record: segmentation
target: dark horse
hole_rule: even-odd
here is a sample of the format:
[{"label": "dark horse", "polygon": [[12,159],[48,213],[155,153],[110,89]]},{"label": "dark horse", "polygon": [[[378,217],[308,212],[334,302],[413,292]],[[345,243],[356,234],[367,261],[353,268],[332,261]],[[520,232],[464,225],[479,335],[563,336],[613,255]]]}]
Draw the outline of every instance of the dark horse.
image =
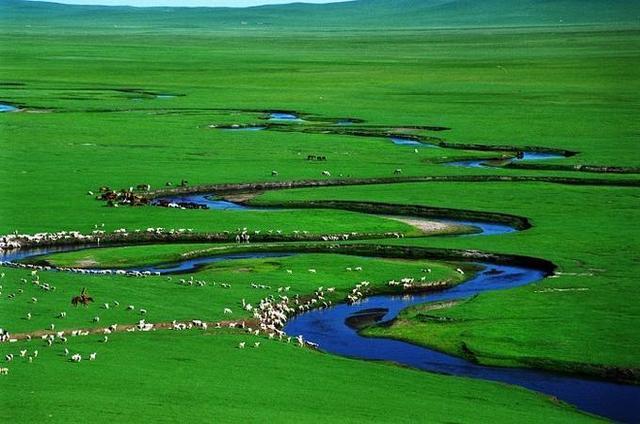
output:
[{"label": "dark horse", "polygon": [[80,304],[84,305],[86,307],[89,303],[94,302],[94,299],[86,293],[86,288],[83,288],[82,292],[80,296],[74,296],[71,301],[72,305],[77,307],[79,303]]}]

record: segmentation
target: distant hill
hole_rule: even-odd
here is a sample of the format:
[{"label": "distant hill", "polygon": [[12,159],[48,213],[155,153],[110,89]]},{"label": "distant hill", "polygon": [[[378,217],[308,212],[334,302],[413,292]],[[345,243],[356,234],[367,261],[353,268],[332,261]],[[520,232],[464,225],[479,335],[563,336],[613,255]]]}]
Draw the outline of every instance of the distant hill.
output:
[{"label": "distant hill", "polygon": [[0,0],[0,23],[5,28],[30,26],[35,28],[52,26],[74,28],[94,28],[120,26],[126,27],[226,29],[243,27],[260,28],[382,28],[451,27],[562,25],[606,23],[640,24],[640,0],[357,0],[349,2],[319,5],[298,3],[285,5],[244,8],[175,8],[161,7],[147,8],[64,5],[55,3],[18,0]]}]

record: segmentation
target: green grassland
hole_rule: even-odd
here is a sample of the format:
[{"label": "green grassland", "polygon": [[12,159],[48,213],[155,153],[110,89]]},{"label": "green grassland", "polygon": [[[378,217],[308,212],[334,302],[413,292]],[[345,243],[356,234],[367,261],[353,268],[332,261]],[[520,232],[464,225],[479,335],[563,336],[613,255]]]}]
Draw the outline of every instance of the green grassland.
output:
[{"label": "green grassland", "polygon": [[[453,414],[458,421],[537,422],[599,422],[586,416],[561,408],[543,397],[524,390],[500,385],[434,375],[402,368],[335,357],[277,342],[267,343],[262,338],[229,334],[222,330],[212,330],[202,335],[200,331],[139,333],[116,335],[106,344],[100,344],[101,335],[72,339],[69,349],[86,355],[98,349],[98,360],[73,365],[66,361],[61,346],[42,351],[40,361],[16,364],[12,369],[12,378],[2,378],[3,400],[0,418],[3,422],[81,422],[90,417],[94,421],[122,420],[124,416],[128,422],[251,422],[280,421],[315,422],[319,421],[365,423],[385,417],[394,422],[449,422]],[[240,340],[250,343],[262,341],[260,348],[236,349]],[[408,407],[408,402],[420,402],[420,408]],[[7,353],[7,345],[1,345],[0,354]],[[34,348],[20,344],[14,348]]]},{"label": "green grassland", "polygon": [[604,24],[629,25],[638,24],[640,6],[632,0],[554,0],[486,0],[479,2],[468,0],[364,0],[322,5],[305,4],[277,5],[248,8],[181,8],[159,7],[154,10],[126,7],[112,7],[86,6],[81,8],[65,5],[57,5],[28,2],[20,0],[5,0],[0,6],[0,17],[5,25],[21,28],[28,24],[31,31],[39,31],[53,24],[62,31],[112,31],[114,25],[124,30],[170,32],[206,32],[224,29],[258,30],[263,29],[332,30],[384,28],[390,30],[399,28],[472,27],[567,25]]},{"label": "green grassland", "polygon": [[[13,183],[3,187],[2,222],[2,232],[86,228],[104,222],[112,229],[137,225],[170,227],[176,211],[110,211],[99,207],[86,192],[99,186],[126,187],[144,182],[156,187],[185,178],[194,183],[272,180],[271,171],[278,170],[280,180],[319,178],[322,170],[353,177],[391,176],[394,169],[401,167],[405,175],[530,174],[535,172],[506,170],[469,170],[426,164],[422,161],[460,156],[462,151],[400,148],[384,139],[262,131],[248,134],[206,129],[207,124],[255,121],[257,117],[212,111],[216,108],[291,109],[335,117],[356,116],[374,124],[397,125],[431,124],[452,127],[451,131],[436,134],[450,141],[557,147],[582,152],[562,163],[639,166],[637,155],[631,154],[639,136],[631,124],[638,113],[636,30],[565,28],[556,30],[470,31],[401,31],[393,36],[357,33],[347,38],[332,33],[294,37],[276,34],[257,37],[233,32],[213,36],[75,35],[51,35],[44,51],[38,36],[3,33],[1,81],[26,83],[25,87],[4,87],[0,99],[37,108],[59,108],[57,113],[15,113],[2,115],[2,179]],[[255,226],[253,215],[226,213],[223,221],[195,212],[180,217],[180,221],[201,231],[223,227]],[[184,97],[135,101],[125,95],[86,95],[82,89],[139,87],[157,91],[182,93]],[[328,163],[306,163],[306,154],[326,154]],[[47,197],[48,207],[33,208],[35,199]],[[83,113],[88,110],[114,110],[120,113]],[[87,100],[69,99],[68,93],[81,96]],[[179,113],[183,107],[199,113]],[[328,220],[330,213],[313,219]],[[285,225],[274,216],[271,223]]]},{"label": "green grassland", "polygon": [[[42,279],[56,287],[55,292],[46,292],[31,283],[31,276],[25,284],[18,277],[26,277],[26,272],[18,270],[7,270],[2,283],[4,294],[19,293],[16,297],[3,305],[3,324],[17,332],[27,332],[31,329],[46,330],[52,322],[58,330],[70,330],[76,328],[102,328],[113,323],[135,324],[142,318],[152,322],[169,322],[173,320],[201,319],[212,322],[228,319],[239,320],[252,318],[252,313],[242,309],[241,299],[253,305],[270,295],[278,296],[278,287],[291,287],[288,296],[312,294],[318,287],[336,287],[332,301],[342,301],[353,287],[361,281],[369,281],[376,290],[384,289],[388,280],[408,277],[421,278],[421,268],[430,267],[433,272],[429,276],[429,281],[449,279],[455,282],[461,281],[459,274],[455,273],[452,266],[424,261],[381,260],[340,255],[314,255],[310,254],[283,258],[247,259],[211,264],[193,275],[196,280],[206,281],[206,286],[180,284],[180,279],[190,280],[190,274],[161,277],[138,278],[117,276],[85,276],[81,278],[65,273],[43,274]],[[96,300],[96,304],[89,308],[73,308],[70,303],[71,297],[78,294],[85,287]],[[136,256],[130,250],[158,251],[156,246],[141,248],[124,248],[121,254],[126,257]],[[363,268],[361,272],[347,271],[347,267],[359,267]],[[267,289],[252,288],[252,283],[271,287]],[[222,309],[229,307],[234,314],[225,316]],[[61,311],[68,312],[65,319],[57,318]],[[128,305],[134,305],[135,311],[126,311]],[[140,314],[139,309],[148,310],[144,317]],[[92,322],[95,316],[101,317],[99,323]],[[222,288],[222,283],[230,284],[231,288]],[[105,302],[112,306],[108,309],[102,307]],[[310,273],[307,269],[315,269],[317,273]],[[115,301],[119,303],[120,307],[113,307]],[[27,320],[27,312],[31,313],[31,319]],[[34,296],[38,303],[31,301]],[[288,275],[287,269],[294,272]]]},{"label": "green grassland", "polygon": [[[423,2],[419,12],[390,17],[390,2],[367,2],[371,13],[356,28],[344,26],[345,8],[364,7],[358,3],[332,6],[333,18],[313,17],[327,27],[296,19],[319,6],[263,9],[195,19],[193,10],[170,22],[162,8],[141,17],[127,9],[92,10],[7,1],[0,5],[0,102],[21,106],[22,112],[0,114],[0,233],[103,229],[190,228],[197,232],[280,229],[283,233],[400,232],[418,236],[414,227],[378,216],[337,210],[216,211],[107,207],[87,193],[105,185],[118,189],[146,182],[157,188],[185,179],[194,184],[322,179],[326,169],[336,178],[392,177],[397,167],[407,176],[508,175],[592,177],[604,180],[601,186],[501,182],[457,183],[449,182],[304,189],[267,192],[253,202],[273,206],[288,200],[353,200],[413,204],[513,214],[530,218],[534,228],[522,232],[490,237],[408,237],[383,243],[469,249],[534,256],[555,262],[563,274],[526,287],[484,294],[450,308],[427,311],[429,315],[453,318],[447,323],[422,322],[420,307],[405,312],[393,327],[367,329],[370,335],[399,337],[460,355],[463,342],[481,363],[539,367],[594,373],[607,367],[637,372],[640,344],[637,278],[639,189],[605,186],[623,176],[564,171],[456,168],[435,162],[491,154],[460,150],[401,147],[383,138],[278,131],[236,132],[213,129],[208,125],[261,123],[265,110],[292,110],[327,118],[352,117],[392,128],[420,125],[445,126],[452,130],[410,132],[458,143],[550,147],[580,152],[576,156],[548,163],[638,167],[640,63],[637,3],[622,1],[604,11],[601,2],[548,2],[534,14],[520,1],[512,14],[495,14],[506,2],[489,0],[485,8],[465,2]],[[61,344],[48,349],[38,340],[0,345],[0,357],[23,348],[40,350],[41,356],[31,364],[18,358],[8,378],[0,377],[0,422],[78,422],[90,419],[146,422],[209,421],[394,422],[577,422],[591,418],[541,396],[506,385],[429,374],[389,365],[345,359],[263,339],[260,349],[237,350],[237,342],[255,340],[237,331],[117,333],[105,345],[97,335],[70,339],[69,349],[87,354],[97,350],[99,360],[72,365],[63,357]],[[454,278],[454,264],[374,259],[324,254],[305,254],[292,257],[222,262],[185,276],[137,278],[41,272],[41,279],[56,286],[56,292],[44,293],[30,284],[26,270],[1,269],[0,326],[18,332],[95,327],[115,323],[136,323],[143,307],[149,322],[195,319],[222,320],[225,306],[233,309],[232,319],[247,317],[238,304],[242,298],[255,303],[282,285],[303,296],[319,286],[336,286],[335,302],[359,281],[368,280],[378,287],[388,279],[419,275],[425,265],[434,269],[431,279]],[[84,260],[117,267],[172,261],[184,253],[213,247],[204,244],[108,248],[50,256],[50,260],[69,266]],[[85,286],[97,301],[88,308],[72,309],[68,300]],[[285,13],[296,24],[257,28],[257,22]],[[203,287],[179,285],[179,279],[191,277],[209,282]],[[399,26],[382,32],[371,27],[385,20]],[[305,161],[308,154],[327,155],[326,163]],[[100,305],[116,300],[121,307],[107,310]],[[140,91],[178,95],[160,99]],[[270,290],[252,289],[253,282],[272,286]],[[346,267],[363,266],[362,273],[348,273]],[[462,9],[468,18],[451,21]],[[577,25],[555,25],[562,18]],[[213,282],[232,284],[227,291]],[[450,28],[430,28],[448,22]]]},{"label": "green grassland", "polygon": [[[408,338],[460,354],[463,341],[474,351],[481,362],[506,364],[543,362],[548,367],[569,367],[573,364],[608,365],[638,369],[639,365],[635,353],[639,347],[640,334],[635,324],[639,316],[635,258],[636,242],[640,234],[631,223],[637,215],[638,194],[636,189],[607,187],[571,187],[553,184],[507,183],[434,183],[362,187],[293,190],[267,193],[255,201],[264,204],[293,199],[334,199],[365,200],[375,196],[378,201],[426,204],[484,211],[500,211],[530,218],[534,227],[526,231],[498,236],[419,239],[404,239],[401,243],[446,247],[468,248],[503,253],[515,253],[549,259],[559,266],[558,271],[565,274],[526,287],[478,296],[454,308],[438,310],[431,313],[455,318],[454,323],[434,324],[421,324],[414,335]],[[377,334],[388,333],[398,335],[401,329],[375,329]],[[572,291],[544,291],[556,288],[579,288],[588,290]]]}]

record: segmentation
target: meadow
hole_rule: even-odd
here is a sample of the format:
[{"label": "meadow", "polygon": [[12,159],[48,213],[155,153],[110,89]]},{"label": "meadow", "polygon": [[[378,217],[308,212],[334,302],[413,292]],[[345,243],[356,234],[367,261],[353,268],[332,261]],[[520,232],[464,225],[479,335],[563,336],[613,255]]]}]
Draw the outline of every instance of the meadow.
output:
[{"label": "meadow", "polygon": [[[54,21],[30,30],[15,23],[0,31],[0,103],[19,106],[20,112],[0,113],[0,234],[156,228],[189,228],[196,232],[279,231],[287,236],[303,230],[314,236],[355,232],[377,235],[365,243],[483,251],[543,258],[558,266],[553,275],[529,286],[483,294],[437,310],[423,304],[405,311],[390,326],[365,328],[364,335],[401,339],[463,357],[469,348],[479,363],[511,367],[528,367],[637,384],[640,373],[639,293],[637,287],[638,175],[508,168],[460,168],[440,163],[457,159],[492,157],[489,152],[394,145],[388,138],[301,132],[314,122],[288,124],[291,130],[225,131],[211,125],[260,124],[274,109],[307,114],[319,119],[360,118],[366,122],[351,127],[379,126],[420,137],[437,137],[449,143],[550,147],[579,153],[544,163],[640,168],[637,152],[640,77],[639,30],[633,25],[602,24],[540,27],[347,29],[179,28],[136,26],[56,27]],[[23,350],[40,352],[31,364],[25,356],[7,364],[9,376],[0,376],[1,422],[78,422],[88,418],[78,407],[88,408],[94,421],[171,422],[181,421],[422,422],[574,422],[599,420],[555,399],[513,386],[418,371],[391,364],[349,359],[230,329],[113,333],[106,344],[101,333],[47,346],[37,336],[54,324],[57,331],[151,322],[252,320],[239,301],[255,303],[289,285],[290,295],[309,296],[320,287],[336,287],[330,300],[341,303],[357,283],[366,280],[381,292],[389,279],[421,278],[429,267],[429,281],[449,279],[456,284],[473,275],[474,268],[454,261],[371,258],[323,253],[307,253],[289,257],[223,261],[188,274],[142,278],[40,271],[40,278],[57,288],[47,294],[32,284],[31,271],[2,267],[0,326],[16,334],[34,334],[33,340],[0,344],[0,357]],[[184,210],[147,206],[110,208],[95,198],[101,185],[119,189],[146,183],[158,190],[186,179],[190,185],[315,180],[334,178],[390,178],[400,168],[403,176],[478,176],[480,182],[425,182],[265,191],[249,202],[277,210]],[[335,209],[288,208],[287,203],[314,200],[383,202],[512,214],[528,218],[533,228],[514,233],[479,237],[424,234],[408,224],[379,215]],[[221,248],[217,243],[112,247],[53,255],[45,259],[60,266],[130,267],[174,261],[186,253]],[[481,181],[492,176],[558,176],[599,181],[590,185]],[[87,308],[73,308],[68,301],[84,287],[97,300]],[[65,347],[84,356],[97,351],[97,361],[72,364],[63,352]],[[442,126],[447,131],[414,130],[411,126]],[[207,282],[201,287],[179,283],[190,278]],[[238,349],[239,342],[261,343],[259,348]],[[308,155],[326,155],[326,162],[306,161]],[[624,178],[636,186],[615,186]],[[395,231],[405,238],[384,238]]]}]

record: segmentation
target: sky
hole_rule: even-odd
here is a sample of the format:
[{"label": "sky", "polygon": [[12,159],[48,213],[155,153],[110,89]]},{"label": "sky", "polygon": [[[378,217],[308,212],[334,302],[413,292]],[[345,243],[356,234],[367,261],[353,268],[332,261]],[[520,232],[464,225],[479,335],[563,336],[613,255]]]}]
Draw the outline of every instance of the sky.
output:
[{"label": "sky", "polygon": [[255,6],[269,4],[279,4],[290,3],[298,1],[308,3],[329,3],[347,0],[40,0],[43,1],[49,1],[59,3],[71,4],[114,5],[124,5],[144,7],[145,6],[166,6],[201,7],[205,6],[212,7],[240,7]]}]

